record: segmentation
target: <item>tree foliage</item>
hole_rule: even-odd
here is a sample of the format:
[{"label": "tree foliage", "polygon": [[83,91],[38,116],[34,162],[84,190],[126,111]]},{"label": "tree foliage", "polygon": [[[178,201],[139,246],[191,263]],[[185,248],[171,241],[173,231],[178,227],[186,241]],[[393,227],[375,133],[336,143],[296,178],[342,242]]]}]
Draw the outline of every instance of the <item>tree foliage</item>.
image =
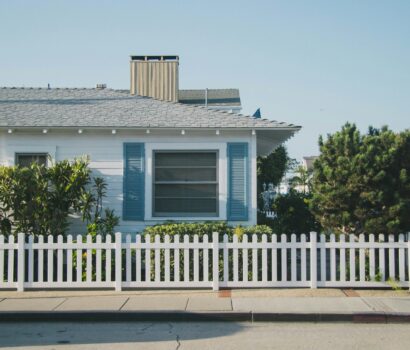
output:
[{"label": "tree foliage", "polygon": [[273,210],[276,215],[273,219],[270,220],[271,224],[270,225],[274,233],[281,234],[300,234],[304,233],[307,234],[312,231],[319,232],[321,231],[321,227],[310,210],[309,205],[311,194],[298,192],[292,189],[288,193],[279,195],[275,200],[273,204]]},{"label": "tree foliage", "polygon": [[332,135],[328,135],[326,140],[320,137],[319,144],[321,153],[314,165],[312,209],[317,219],[325,229],[347,233],[396,233],[410,231],[410,131],[395,133],[387,128],[377,129],[370,127],[366,134],[361,134],[355,125],[347,123],[341,130]]}]

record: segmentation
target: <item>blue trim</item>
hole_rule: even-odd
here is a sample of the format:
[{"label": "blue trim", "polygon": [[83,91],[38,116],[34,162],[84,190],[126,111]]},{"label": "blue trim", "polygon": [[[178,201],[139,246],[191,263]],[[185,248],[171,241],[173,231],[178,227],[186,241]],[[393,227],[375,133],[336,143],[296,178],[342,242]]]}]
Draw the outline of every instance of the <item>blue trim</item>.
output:
[{"label": "blue trim", "polygon": [[[227,212],[227,217],[228,221],[247,221],[249,216],[249,168],[248,147],[248,143],[227,143],[228,173],[227,183],[228,185]],[[236,160],[236,164],[232,163]]]},{"label": "blue trim", "polygon": [[145,150],[144,143],[124,143],[123,148],[123,214],[122,216],[123,220],[138,221],[143,221],[145,214]]}]

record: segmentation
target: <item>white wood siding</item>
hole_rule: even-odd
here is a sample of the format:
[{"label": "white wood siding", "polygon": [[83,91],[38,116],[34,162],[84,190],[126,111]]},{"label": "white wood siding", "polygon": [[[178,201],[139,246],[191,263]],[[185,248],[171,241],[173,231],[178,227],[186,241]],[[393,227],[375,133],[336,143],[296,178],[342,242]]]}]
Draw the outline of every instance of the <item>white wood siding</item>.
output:
[{"label": "white wood siding", "polygon": [[[90,159],[90,166],[94,175],[104,177],[108,185],[107,197],[105,198],[104,205],[115,210],[116,215],[122,217],[123,183],[123,142],[145,142],[146,156],[146,188],[145,221],[121,221],[118,230],[124,232],[134,233],[140,231],[147,225],[157,224],[162,221],[151,217],[151,189],[152,183],[150,166],[152,166],[152,150],[159,149],[191,149],[218,149],[220,158],[219,162],[220,170],[219,178],[220,194],[219,199],[220,215],[219,220],[226,220],[226,175],[226,142],[249,142],[250,166],[251,172],[249,188],[251,192],[249,207],[249,220],[245,222],[235,222],[231,224],[251,225],[256,224],[256,136],[252,136],[250,131],[228,132],[221,131],[219,136],[214,131],[188,132],[182,136],[179,131],[171,131],[167,132],[152,130],[150,134],[140,131],[131,132],[119,129],[115,135],[109,130],[93,131],[85,129],[81,135],[75,130],[62,131],[52,130],[45,134],[40,130],[30,132],[18,130],[9,135],[6,131],[0,132],[0,165],[14,165],[16,152],[38,152],[50,154],[53,160],[73,159],[82,155],[88,155]],[[74,219],[71,229],[73,233],[84,232],[84,226],[79,219]],[[203,221],[204,217],[197,220]]]}]

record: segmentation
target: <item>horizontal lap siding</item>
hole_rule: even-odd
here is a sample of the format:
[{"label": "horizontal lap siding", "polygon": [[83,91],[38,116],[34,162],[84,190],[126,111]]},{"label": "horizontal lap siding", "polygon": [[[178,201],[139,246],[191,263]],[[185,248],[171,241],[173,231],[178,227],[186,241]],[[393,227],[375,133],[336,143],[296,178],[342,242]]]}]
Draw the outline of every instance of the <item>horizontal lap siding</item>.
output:
[{"label": "horizontal lap siding", "polygon": [[[69,131],[70,135],[56,134],[51,130],[47,135],[39,134],[21,134],[17,132],[10,135],[0,135],[0,144],[5,144],[0,153],[0,164],[9,165],[14,164],[14,152],[30,151],[39,149],[43,149],[52,154],[56,161],[67,159],[71,160],[82,155],[88,155],[93,176],[103,177],[107,183],[107,196],[104,200],[104,206],[114,210],[116,215],[121,217],[120,223],[116,229],[123,232],[134,232],[141,231],[146,224],[153,225],[160,221],[122,221],[123,188],[123,144],[129,142],[153,143],[158,142],[197,142],[206,148],[214,142],[248,142],[250,137],[238,136],[225,131],[224,135],[200,137],[192,137],[185,135],[182,141],[180,136],[136,136],[130,133],[122,135],[120,130],[115,136],[109,133],[105,135],[91,134],[85,130],[81,136],[74,131]],[[72,218],[70,231],[74,233],[85,233],[85,224],[77,218]],[[246,225],[250,223],[246,220],[231,222],[235,224]]]}]

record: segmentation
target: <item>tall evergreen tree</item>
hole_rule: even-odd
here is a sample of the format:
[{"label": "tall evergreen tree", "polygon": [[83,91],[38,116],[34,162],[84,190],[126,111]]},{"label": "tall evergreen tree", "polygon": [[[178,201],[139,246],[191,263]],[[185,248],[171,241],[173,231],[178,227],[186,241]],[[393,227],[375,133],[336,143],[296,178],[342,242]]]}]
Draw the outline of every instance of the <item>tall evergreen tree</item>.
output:
[{"label": "tall evergreen tree", "polygon": [[348,233],[392,233],[409,232],[410,225],[410,131],[395,133],[387,128],[377,129],[370,127],[367,134],[362,135],[354,124],[347,123],[341,130],[332,135],[328,135],[325,142],[321,136],[319,143],[321,154],[314,164],[313,191],[313,197],[311,201],[311,208],[317,219],[325,229]]}]

